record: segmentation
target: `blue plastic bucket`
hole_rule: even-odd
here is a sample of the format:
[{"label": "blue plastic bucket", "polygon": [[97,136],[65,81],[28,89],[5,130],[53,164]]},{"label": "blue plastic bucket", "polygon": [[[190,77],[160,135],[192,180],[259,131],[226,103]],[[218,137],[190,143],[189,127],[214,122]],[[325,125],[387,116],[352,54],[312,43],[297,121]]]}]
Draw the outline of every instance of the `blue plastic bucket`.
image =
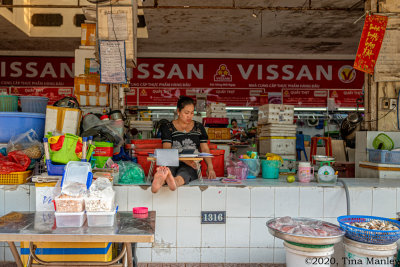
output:
[{"label": "blue plastic bucket", "polygon": [[260,170],[260,166],[259,159],[239,159],[242,161],[248,166],[249,170],[248,169],[248,174],[247,179],[252,179],[256,178],[259,174]]},{"label": "blue plastic bucket", "polygon": [[45,97],[33,96],[20,96],[21,106],[22,112],[38,113],[42,113],[45,114],[46,112],[46,107],[48,103],[49,98]]},{"label": "blue plastic bucket", "polygon": [[279,178],[279,169],[281,165],[281,162],[278,160],[262,160],[261,163],[262,173],[262,177],[266,179],[275,179]]},{"label": "blue plastic bucket", "polygon": [[44,136],[45,120],[45,114],[33,113],[11,112],[0,112],[0,143],[8,143],[11,137],[27,132],[31,129],[35,130],[35,131],[38,136],[39,140],[42,140]]}]

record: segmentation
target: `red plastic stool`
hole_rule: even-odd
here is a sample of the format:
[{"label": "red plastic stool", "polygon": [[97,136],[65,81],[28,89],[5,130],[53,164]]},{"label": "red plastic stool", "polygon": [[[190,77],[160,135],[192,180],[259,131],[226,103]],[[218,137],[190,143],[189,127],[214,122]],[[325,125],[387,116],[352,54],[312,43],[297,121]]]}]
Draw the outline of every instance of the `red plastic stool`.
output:
[{"label": "red plastic stool", "polygon": [[314,163],[315,165],[315,161],[313,156],[316,155],[317,151],[317,148],[319,140],[323,140],[325,144],[325,155],[328,156],[332,156],[332,147],[331,138],[329,137],[312,137],[311,140],[311,144],[310,157],[313,165]]}]

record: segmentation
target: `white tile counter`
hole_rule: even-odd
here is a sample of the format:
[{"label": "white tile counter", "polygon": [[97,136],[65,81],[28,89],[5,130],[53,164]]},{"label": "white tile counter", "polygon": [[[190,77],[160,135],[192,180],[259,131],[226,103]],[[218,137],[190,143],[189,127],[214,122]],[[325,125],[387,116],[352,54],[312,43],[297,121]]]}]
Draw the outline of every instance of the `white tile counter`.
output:
[{"label": "white tile counter", "polygon": [[[164,186],[157,195],[151,193],[149,185],[135,186],[115,186],[117,203],[122,211],[131,211],[134,206],[145,206],[157,212],[155,244],[138,244],[137,254],[140,262],[162,262],[259,263],[282,263],[286,260],[282,241],[271,236],[265,225],[266,221],[272,218],[281,216],[306,217],[314,218],[336,223],[337,216],[346,215],[346,198],[344,188],[339,184],[331,187],[321,186],[316,183],[303,184],[295,183],[288,184],[285,179],[274,180],[264,179],[248,180],[238,185],[228,185],[213,181],[193,182],[173,192]],[[400,180],[356,179],[345,179],[349,187],[352,214],[372,215],[393,218],[400,209]],[[35,210],[35,186],[31,184],[16,186],[0,186],[0,215],[13,211]],[[201,224],[201,211],[226,211],[226,224]],[[9,250],[3,242],[0,246],[0,261],[10,259]]]}]

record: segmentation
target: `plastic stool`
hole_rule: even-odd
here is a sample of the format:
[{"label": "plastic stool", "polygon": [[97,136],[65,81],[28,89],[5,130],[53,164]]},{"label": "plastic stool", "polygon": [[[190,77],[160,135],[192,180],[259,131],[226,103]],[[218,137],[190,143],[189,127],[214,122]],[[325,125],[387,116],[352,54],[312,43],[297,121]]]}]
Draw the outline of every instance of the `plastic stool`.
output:
[{"label": "plastic stool", "polygon": [[314,163],[315,165],[315,161],[313,156],[316,155],[317,151],[317,148],[319,140],[321,140],[325,142],[325,155],[328,156],[332,156],[332,149],[331,138],[329,137],[312,137],[311,140],[311,144],[310,157],[313,165]]},{"label": "plastic stool", "polygon": [[304,135],[302,134],[296,134],[296,146],[297,156],[297,160],[301,161],[301,152],[303,151],[306,161],[308,161],[308,158],[305,150],[304,141]]}]

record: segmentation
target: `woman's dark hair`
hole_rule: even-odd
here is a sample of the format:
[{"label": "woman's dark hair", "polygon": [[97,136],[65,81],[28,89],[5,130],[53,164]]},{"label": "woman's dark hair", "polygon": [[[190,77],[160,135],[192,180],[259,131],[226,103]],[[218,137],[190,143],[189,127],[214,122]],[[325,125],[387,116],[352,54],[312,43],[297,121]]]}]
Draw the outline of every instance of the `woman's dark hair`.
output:
[{"label": "woman's dark hair", "polygon": [[180,96],[180,97],[177,103],[177,107],[178,111],[181,111],[185,106],[190,105],[195,105],[195,101],[191,98],[186,96]]},{"label": "woman's dark hair", "polygon": [[236,119],[232,119],[231,121],[231,125],[234,121],[235,122],[237,123],[237,120]]}]

